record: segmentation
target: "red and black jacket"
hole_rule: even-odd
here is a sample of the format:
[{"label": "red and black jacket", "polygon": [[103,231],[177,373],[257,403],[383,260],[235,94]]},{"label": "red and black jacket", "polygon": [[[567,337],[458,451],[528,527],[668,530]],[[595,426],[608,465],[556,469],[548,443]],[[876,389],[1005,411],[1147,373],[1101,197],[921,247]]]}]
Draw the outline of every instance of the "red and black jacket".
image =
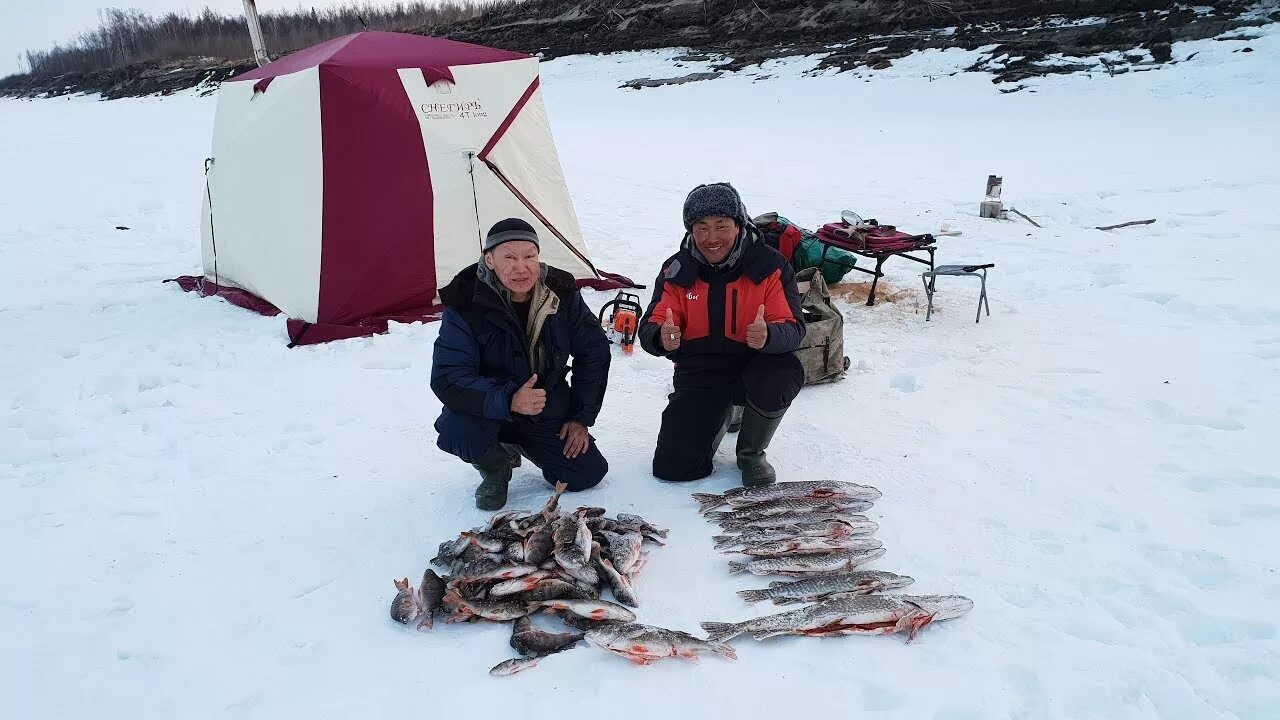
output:
[{"label": "red and black jacket", "polygon": [[[663,263],[663,268],[655,283],[653,298],[640,323],[639,336],[642,347],[651,354],[661,356],[671,355],[677,361],[684,355],[709,353],[728,354],[759,352],[779,354],[796,351],[804,337],[805,329],[794,272],[783,256],[750,233],[738,240],[749,244],[732,267],[717,269],[699,262],[688,249],[682,249]],[[753,322],[761,305],[765,306],[765,319],[769,326],[769,337],[764,347],[757,352],[746,344],[747,327]],[[682,330],[681,346],[672,354],[663,349],[659,335],[668,308],[672,309],[675,322]]]}]

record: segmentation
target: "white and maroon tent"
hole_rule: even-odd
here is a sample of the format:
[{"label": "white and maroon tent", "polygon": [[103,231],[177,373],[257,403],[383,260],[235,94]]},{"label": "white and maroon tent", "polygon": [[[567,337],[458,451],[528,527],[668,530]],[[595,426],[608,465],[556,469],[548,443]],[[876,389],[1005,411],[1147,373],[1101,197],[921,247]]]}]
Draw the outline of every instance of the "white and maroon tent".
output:
[{"label": "white and maroon tent", "polygon": [[218,95],[211,160],[207,162],[202,225],[203,277],[177,278],[184,289],[213,294],[261,312],[287,314],[291,343],[304,344],[383,331],[388,320],[429,319],[440,312],[438,289],[479,257],[482,237],[491,224],[508,217],[521,217],[538,229],[544,261],[574,274],[581,284],[602,289],[632,286],[628,279],[596,270],[589,259],[555,148],[539,85],[538,60],[528,55],[435,38],[384,32],[360,32],[312,46],[222,83]]}]

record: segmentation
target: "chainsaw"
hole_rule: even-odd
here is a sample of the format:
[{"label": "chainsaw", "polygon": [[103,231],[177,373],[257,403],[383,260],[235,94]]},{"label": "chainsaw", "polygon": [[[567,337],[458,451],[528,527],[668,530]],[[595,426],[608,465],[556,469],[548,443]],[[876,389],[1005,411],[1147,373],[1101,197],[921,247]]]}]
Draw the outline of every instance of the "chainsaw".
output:
[{"label": "chainsaw", "polygon": [[[619,344],[624,353],[630,354],[633,350],[638,330],[638,324],[643,311],[638,295],[620,290],[616,297],[603,305],[599,313],[599,319],[603,327],[609,330],[611,335],[616,335],[620,337]],[[609,319],[605,321],[605,313],[611,309]]]}]

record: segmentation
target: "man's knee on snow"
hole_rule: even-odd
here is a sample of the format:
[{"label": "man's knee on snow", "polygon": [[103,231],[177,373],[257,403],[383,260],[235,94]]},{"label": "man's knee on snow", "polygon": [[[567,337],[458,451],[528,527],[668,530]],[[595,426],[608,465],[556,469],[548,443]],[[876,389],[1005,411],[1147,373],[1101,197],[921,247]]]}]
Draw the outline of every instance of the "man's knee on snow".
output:
[{"label": "man's knee on snow", "polygon": [[578,492],[592,488],[600,483],[608,471],[608,462],[593,445],[588,452],[569,462],[565,467],[543,473],[549,483],[564,482],[567,486],[567,492]]},{"label": "man's knee on snow", "polygon": [[458,414],[447,417],[441,417],[434,425],[438,433],[437,445],[442,451],[458,457],[465,462],[472,463],[484,456],[487,451],[497,443],[501,422]]},{"label": "man's knee on snow", "polygon": [[652,465],[652,474],[660,480],[682,482],[701,479],[710,475],[713,469],[710,459],[709,447],[701,451],[690,452],[689,448],[666,448],[659,446],[655,453]]}]

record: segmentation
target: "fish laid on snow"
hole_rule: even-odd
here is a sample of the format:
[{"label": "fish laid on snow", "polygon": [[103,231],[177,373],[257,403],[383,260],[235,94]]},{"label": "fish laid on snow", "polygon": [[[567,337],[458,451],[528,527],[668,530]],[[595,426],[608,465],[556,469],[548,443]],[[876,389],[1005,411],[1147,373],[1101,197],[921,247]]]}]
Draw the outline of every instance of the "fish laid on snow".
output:
[{"label": "fish laid on snow", "polygon": [[743,563],[733,562],[728,563],[731,573],[749,572],[756,575],[777,574],[791,576],[802,576],[823,573],[834,573],[852,569],[883,556],[885,552],[884,547],[861,551],[840,551],[816,555],[805,555],[765,558]]},{"label": "fish laid on snow", "polygon": [[489,675],[498,676],[512,675],[536,666],[542,658],[571,648],[584,638],[584,633],[551,633],[534,628],[528,618],[521,618],[515,621],[511,644],[522,656],[498,664],[489,671]]},{"label": "fish laid on snow", "polygon": [[557,565],[569,576],[591,586],[599,585],[599,575],[591,565],[590,557],[591,547],[591,534],[585,523],[585,518],[577,518],[566,516],[559,516],[554,523],[554,548],[551,553]]},{"label": "fish laid on snow", "polygon": [[668,535],[668,530],[655,526],[648,522],[642,516],[626,513],[618,513],[616,517],[619,525],[630,527],[639,530],[646,536],[657,541],[657,538],[666,538]]},{"label": "fish laid on snow", "polygon": [[801,537],[818,537],[839,538],[873,534],[879,529],[878,524],[859,516],[854,516],[863,519],[833,520],[820,522],[785,525],[778,527],[749,529],[739,534],[714,536],[715,549],[724,549],[741,545],[791,539]]},{"label": "fish laid on snow", "polygon": [[450,566],[450,577],[459,581],[480,576],[490,572],[504,563],[505,559],[499,556],[484,555],[475,559],[468,559],[465,551],[464,554],[455,559]]},{"label": "fish laid on snow", "polygon": [[739,524],[768,517],[782,515],[789,513],[856,513],[869,509],[872,505],[871,501],[857,500],[848,500],[841,498],[785,498],[774,502],[723,512],[708,512],[707,517],[719,523],[723,526]]},{"label": "fish laid on snow", "polygon": [[696,661],[700,652],[711,652],[736,661],[736,654],[730,646],[720,643],[703,640],[683,632],[635,623],[617,623],[604,625],[587,630],[585,634],[586,641],[593,646],[625,658],[637,664],[645,665],[664,658],[678,657]]},{"label": "fish laid on snow", "polygon": [[433,570],[427,569],[424,574],[421,584],[416,588],[409,585],[408,578],[393,581],[398,592],[392,603],[390,614],[392,618],[405,625],[418,619],[417,629],[432,628],[435,614],[443,609],[443,597],[446,593],[446,581],[438,576]]},{"label": "fish laid on snow", "polygon": [[525,562],[535,565],[540,565],[546,561],[553,549],[553,526],[549,523],[544,523],[526,535],[524,548]]},{"label": "fish laid on snow", "polygon": [[750,634],[757,640],[783,635],[828,636],[858,634],[873,635],[909,632],[909,641],[923,628],[931,623],[957,618],[972,609],[973,601],[961,596],[864,595],[855,597],[832,600],[800,609],[757,618],[739,623],[706,622],[701,624],[711,641],[724,641],[741,634]]},{"label": "fish laid on snow", "polygon": [[426,569],[419,588],[419,595],[423,608],[423,616],[418,627],[432,628],[435,614],[443,609],[443,597],[446,591],[446,580],[437,575],[432,569]]},{"label": "fish laid on snow", "polygon": [[638,607],[639,603],[631,587],[629,579],[624,575],[618,572],[610,560],[599,556],[599,553],[594,553],[592,557],[596,557],[597,567],[606,580],[614,597],[618,602],[631,607]]},{"label": "fish laid on snow", "polygon": [[633,622],[636,617],[634,613],[625,607],[617,604],[602,600],[579,600],[557,599],[538,602],[530,604],[531,612],[541,608],[553,612],[570,613],[581,618],[597,621],[608,620],[612,621]]},{"label": "fish laid on snow", "polygon": [[486,569],[482,567],[473,568],[471,572],[460,572],[454,578],[463,582],[476,582],[490,580],[506,580],[526,576],[538,571],[539,567],[526,563],[519,564],[505,564],[495,565]]},{"label": "fish laid on snow", "polygon": [[722,551],[726,554],[743,554],[759,558],[768,558],[792,555],[801,555],[824,554],[842,550],[863,551],[879,548],[883,545],[880,540],[868,537],[825,538],[821,537],[802,537],[747,545],[741,549]]},{"label": "fish laid on snow", "polygon": [[521,617],[514,622],[510,644],[518,652],[525,656],[536,656],[540,657],[567,650],[583,639],[583,633],[553,633],[537,629],[528,617]]},{"label": "fish laid on snow", "polygon": [[430,560],[431,564],[443,567],[451,565],[463,552],[470,544],[469,538],[465,537],[458,538],[440,543],[437,555]]},{"label": "fish laid on snow", "polygon": [[518,593],[529,592],[537,588],[543,580],[554,578],[552,571],[538,570],[527,575],[500,582],[492,586],[489,590],[489,596],[494,598]]},{"label": "fish laid on snow", "polygon": [[639,562],[642,554],[643,535],[638,531],[619,533],[604,531],[602,535],[606,543],[609,557],[618,571],[625,575],[629,575]]},{"label": "fish laid on snow", "polygon": [[597,586],[600,582],[599,573],[591,563],[590,557],[580,555],[575,548],[563,551],[557,549],[553,554],[556,563],[566,575],[588,586]]},{"label": "fish laid on snow", "polygon": [[593,588],[589,589],[575,583],[568,582],[558,577],[549,577],[538,582],[536,587],[510,597],[526,602],[531,602],[558,599],[598,599],[600,593]]},{"label": "fish laid on snow", "polygon": [[693,497],[700,503],[700,512],[705,512],[727,505],[735,508],[771,502],[788,498],[845,498],[851,500],[873,501],[882,497],[882,493],[874,487],[841,481],[804,481],[800,482],[784,482],[762,487],[750,488],[734,488],[723,494],[694,493]]},{"label": "fish laid on snow", "polygon": [[454,622],[466,621],[476,617],[498,622],[504,622],[528,615],[534,611],[526,602],[504,598],[493,600],[480,600],[463,598],[457,591],[448,590],[443,599],[444,606],[454,611],[448,620]]},{"label": "fish laid on snow", "polygon": [[772,600],[774,604],[783,605],[868,594],[879,591],[904,587],[913,583],[913,578],[885,571],[863,570],[845,573],[817,576],[796,581],[779,581],[770,583],[768,589],[738,590],[738,595],[749,603]]},{"label": "fish laid on snow", "polygon": [[748,520],[721,521],[721,527],[728,532],[744,532],[756,529],[774,529],[787,526],[841,521],[859,522],[867,521],[866,515],[854,514],[861,511],[849,507],[837,512],[804,511],[798,512],[787,512],[775,515],[769,515]]},{"label": "fish laid on snow", "polygon": [[565,483],[561,482],[557,482],[554,487],[554,491],[544,507],[539,514],[545,521],[551,521],[556,515],[558,504],[562,496],[569,486]]},{"label": "fish laid on snow", "polygon": [[489,670],[490,676],[509,676],[531,668],[536,667],[541,659],[539,656],[508,659],[500,663]]},{"label": "fish laid on snow", "polygon": [[407,577],[403,579],[397,579],[393,581],[397,591],[390,608],[390,615],[393,620],[402,624],[408,624],[422,616],[425,609],[417,588],[411,587]]}]

